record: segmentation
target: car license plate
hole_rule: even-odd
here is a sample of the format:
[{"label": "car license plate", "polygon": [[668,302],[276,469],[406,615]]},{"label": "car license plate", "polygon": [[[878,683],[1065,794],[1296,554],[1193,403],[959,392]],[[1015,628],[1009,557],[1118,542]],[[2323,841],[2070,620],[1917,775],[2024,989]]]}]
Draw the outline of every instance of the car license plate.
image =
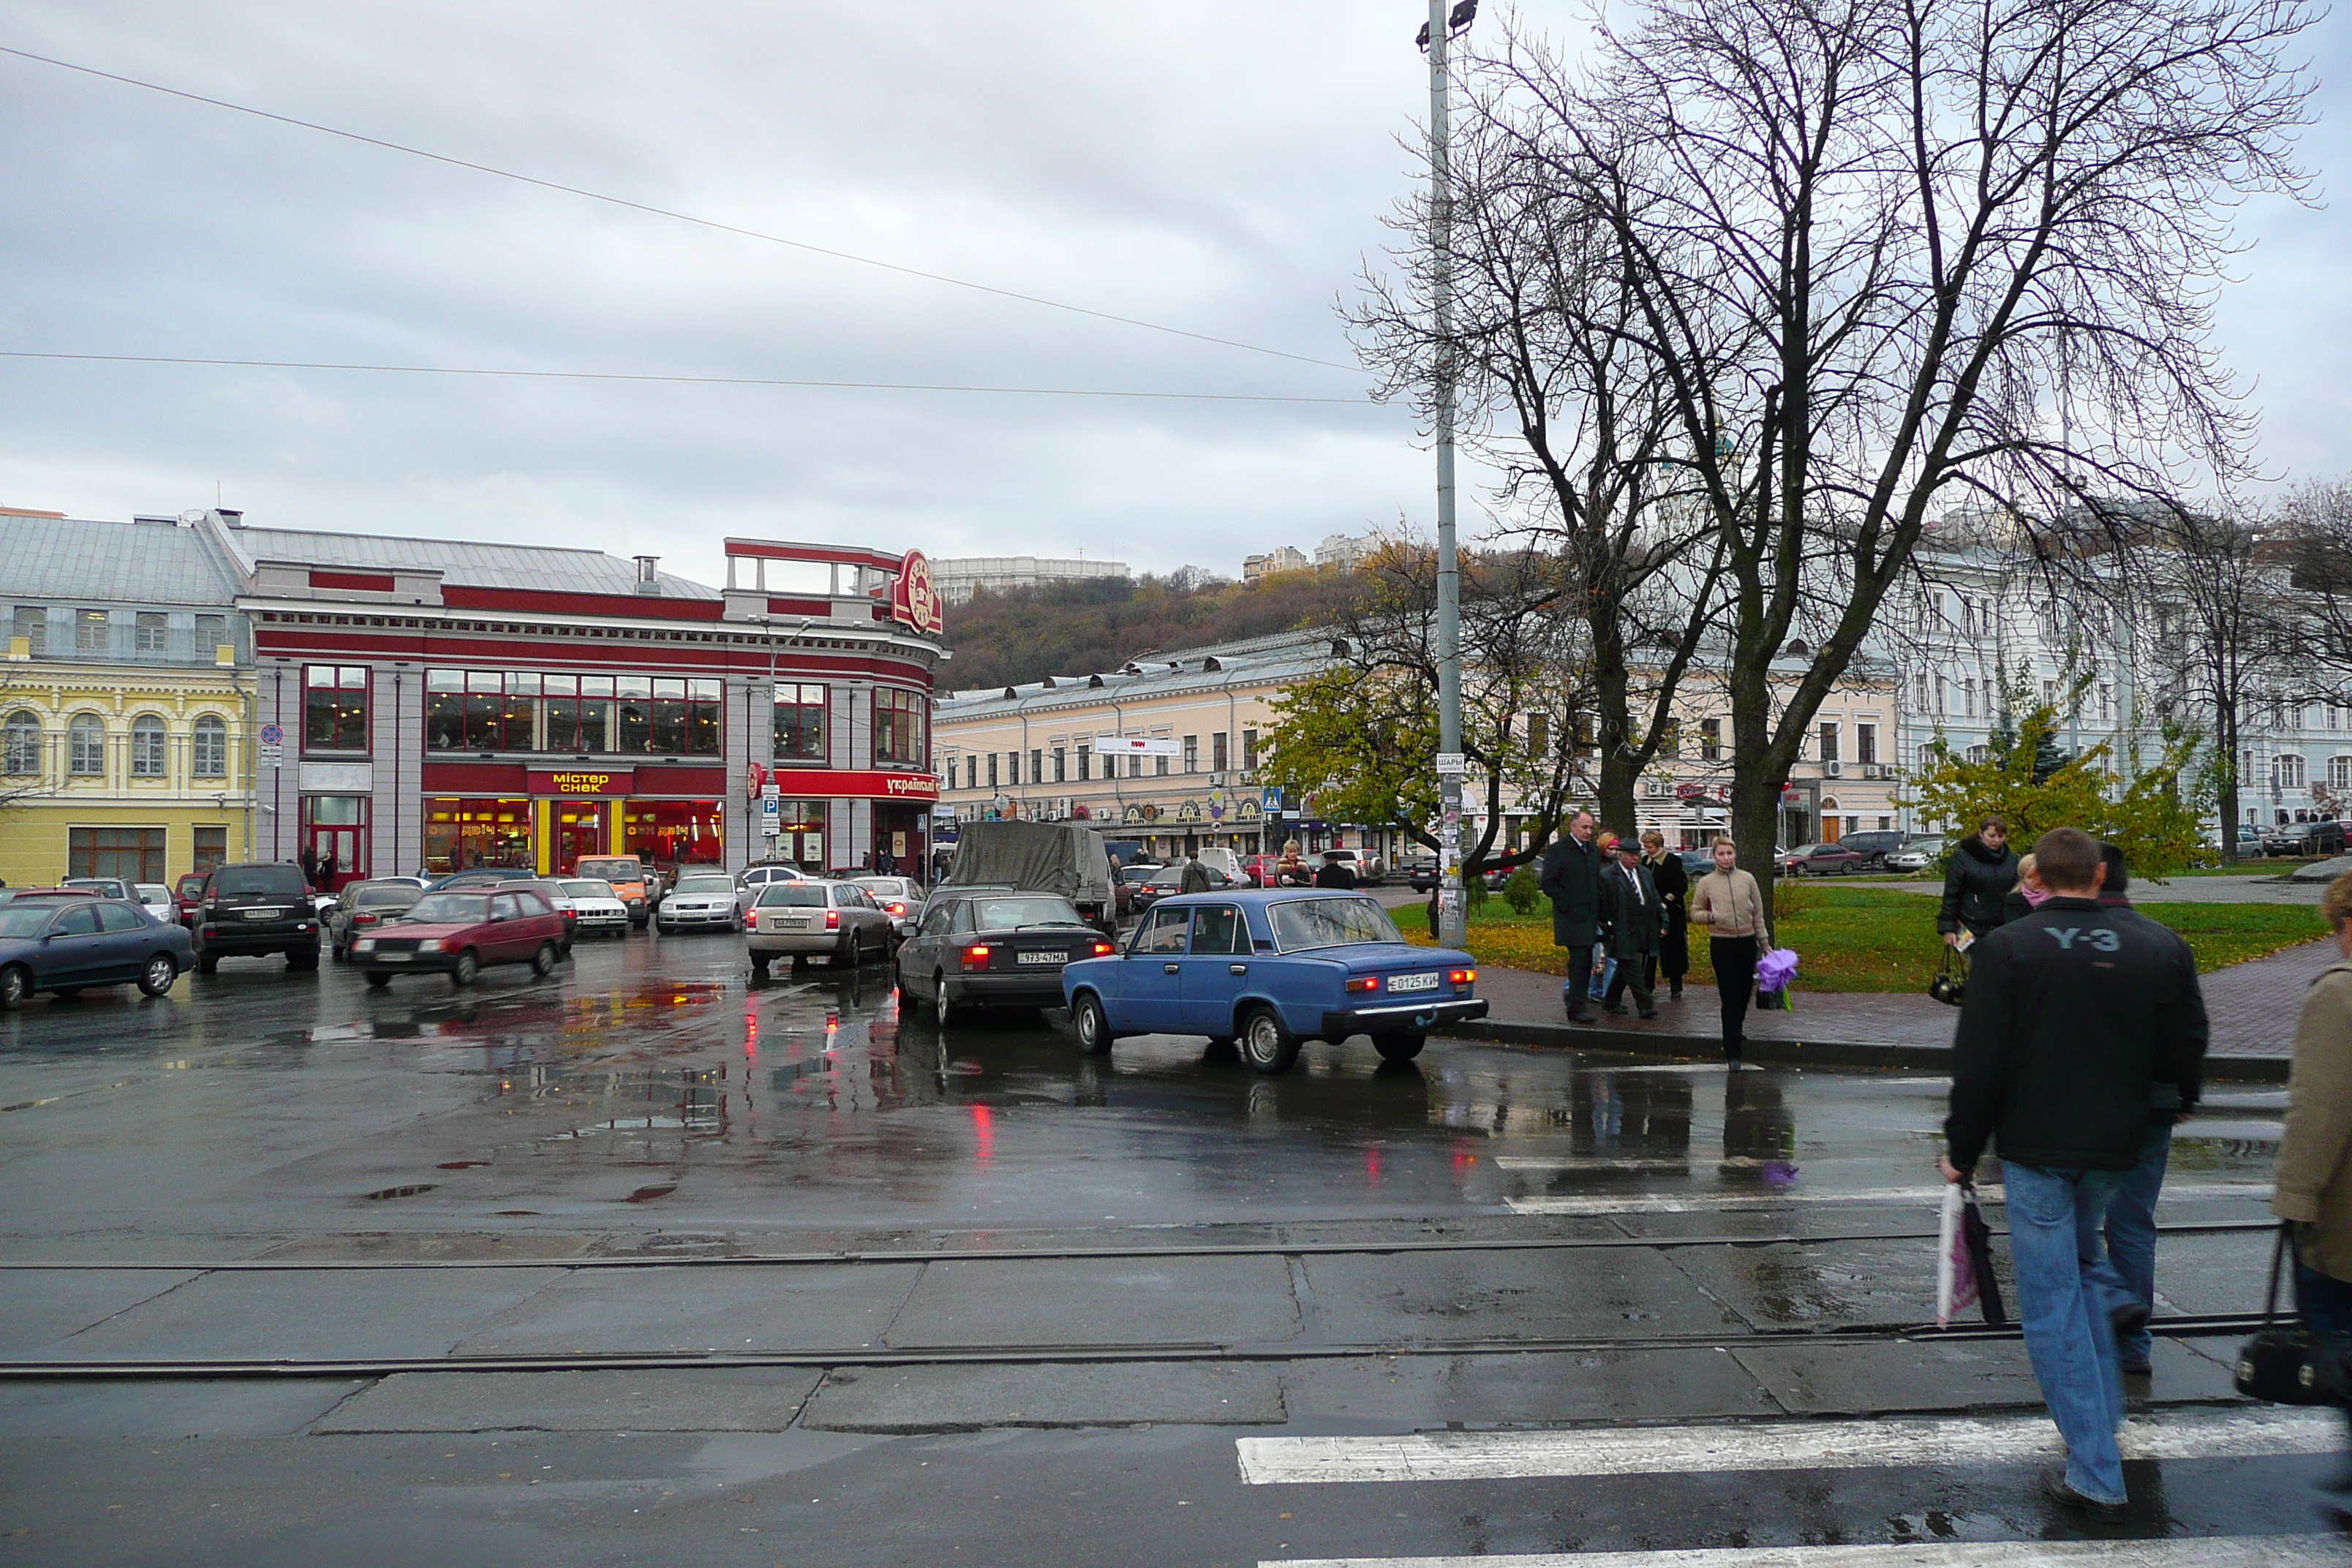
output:
[{"label": "car license plate", "polygon": [[1066,952],[1034,952],[1018,954],[1018,962],[1022,964],[1058,964],[1066,963],[1069,954]]},{"label": "car license plate", "polygon": [[1387,990],[1391,993],[1432,991],[1437,988],[1440,976],[1434,973],[1418,973],[1391,976],[1387,982]]},{"label": "car license plate", "polygon": [[247,920],[268,920],[277,918],[281,911],[269,909],[248,909],[239,912],[242,918]]},{"label": "car license plate", "polygon": [[404,952],[385,952],[375,955],[380,962],[394,963],[408,962],[412,955]]}]

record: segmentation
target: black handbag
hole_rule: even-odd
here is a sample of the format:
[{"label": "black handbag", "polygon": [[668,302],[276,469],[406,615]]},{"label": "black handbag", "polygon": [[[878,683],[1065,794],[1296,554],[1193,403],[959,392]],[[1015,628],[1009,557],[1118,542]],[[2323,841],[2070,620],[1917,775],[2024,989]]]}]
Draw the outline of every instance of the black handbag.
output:
[{"label": "black handbag", "polygon": [[2347,1347],[2343,1335],[2315,1335],[2298,1323],[2281,1325],[2277,1321],[2277,1296],[2283,1264],[2294,1252],[2293,1222],[2282,1222],[2271,1265],[2262,1328],[2244,1344],[2237,1361],[2233,1381],[2238,1392],[2252,1398],[2285,1405],[2320,1405],[2346,1403]]},{"label": "black handbag", "polygon": [[1955,1006],[1962,1005],[1966,986],[1966,965],[1956,951],[1948,946],[1943,949],[1943,960],[1937,974],[1927,985],[1927,994],[1937,1002]]}]

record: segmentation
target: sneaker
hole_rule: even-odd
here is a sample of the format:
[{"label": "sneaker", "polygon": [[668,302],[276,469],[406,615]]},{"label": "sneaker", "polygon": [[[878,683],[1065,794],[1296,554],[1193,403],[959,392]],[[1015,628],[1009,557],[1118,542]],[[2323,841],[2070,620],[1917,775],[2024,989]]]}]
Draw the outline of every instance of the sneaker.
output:
[{"label": "sneaker", "polygon": [[2105,1521],[2119,1521],[2126,1517],[2126,1508],[2124,1502],[2104,1502],[2083,1494],[2068,1483],[2062,1467],[2044,1472],[2042,1479],[2042,1491],[2047,1499],[2063,1508],[2083,1512],[2095,1519]]}]

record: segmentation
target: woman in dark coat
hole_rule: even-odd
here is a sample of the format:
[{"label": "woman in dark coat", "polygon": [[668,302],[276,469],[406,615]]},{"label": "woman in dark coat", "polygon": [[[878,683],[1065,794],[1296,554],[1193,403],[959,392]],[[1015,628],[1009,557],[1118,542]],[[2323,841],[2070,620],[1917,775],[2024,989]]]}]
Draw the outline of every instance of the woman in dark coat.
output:
[{"label": "woman in dark coat", "polygon": [[1682,858],[1667,849],[1662,834],[1654,829],[1643,832],[1644,860],[1667,914],[1668,924],[1653,965],[1652,989],[1659,973],[1668,981],[1671,1000],[1682,1000],[1685,981],[1689,970],[1687,898],[1690,879]]},{"label": "woman in dark coat", "polygon": [[1998,816],[1986,816],[1976,834],[1963,839],[1949,858],[1937,925],[1947,945],[1958,946],[1962,929],[1980,938],[2007,921],[2004,901],[2019,879],[2019,856],[2008,847],[2006,821]]}]

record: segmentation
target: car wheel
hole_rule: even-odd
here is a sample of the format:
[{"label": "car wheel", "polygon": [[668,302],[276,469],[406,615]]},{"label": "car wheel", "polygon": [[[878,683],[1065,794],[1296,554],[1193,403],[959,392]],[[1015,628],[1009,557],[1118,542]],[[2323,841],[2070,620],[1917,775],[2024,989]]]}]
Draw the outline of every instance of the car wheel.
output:
[{"label": "car wheel", "polygon": [[32,994],[32,984],[30,973],[22,965],[13,965],[0,970],[0,1011],[15,1011]]},{"label": "car wheel", "polygon": [[857,950],[855,929],[845,931],[835,949],[828,957],[828,965],[832,967],[854,967],[857,961]]},{"label": "car wheel", "polygon": [[449,973],[452,986],[463,987],[471,985],[479,974],[480,963],[477,952],[469,949],[460,953]]},{"label": "car wheel", "polygon": [[387,973],[371,972],[364,974],[364,980],[371,989],[380,990],[388,986],[393,977]]},{"label": "car wheel", "polygon": [[1389,1061],[1410,1061],[1419,1057],[1424,1046],[1426,1036],[1419,1033],[1376,1035],[1372,1037],[1375,1048],[1382,1058]]},{"label": "car wheel", "polygon": [[1073,1005],[1072,1016],[1075,1035],[1081,1053],[1090,1056],[1102,1056],[1110,1053],[1114,1039],[1105,1009],[1096,994],[1088,992],[1081,994]]},{"label": "car wheel", "polygon": [[902,971],[894,967],[895,987],[902,1015],[919,1010],[926,1003],[918,987],[910,984]]},{"label": "car wheel", "polygon": [[219,961],[217,955],[206,952],[197,955],[195,962],[197,973],[202,975],[209,976],[215,973]]},{"label": "car wheel", "polygon": [[934,974],[932,999],[933,1009],[939,1025],[943,1030],[961,1019],[962,1010],[957,1006],[950,994],[944,972],[940,972]]},{"label": "car wheel", "polygon": [[560,959],[555,944],[550,942],[541,943],[533,955],[530,963],[534,975],[544,979],[552,973]]},{"label": "car wheel", "polygon": [[150,956],[143,967],[137,984],[141,993],[151,997],[159,997],[168,993],[176,980],[179,969],[175,962],[169,954],[158,952]]},{"label": "car wheel", "polygon": [[1276,1075],[1286,1071],[1295,1064],[1301,1044],[1273,1008],[1262,1005],[1254,1008],[1244,1019],[1240,1042],[1241,1053],[1250,1068],[1263,1074]]}]

